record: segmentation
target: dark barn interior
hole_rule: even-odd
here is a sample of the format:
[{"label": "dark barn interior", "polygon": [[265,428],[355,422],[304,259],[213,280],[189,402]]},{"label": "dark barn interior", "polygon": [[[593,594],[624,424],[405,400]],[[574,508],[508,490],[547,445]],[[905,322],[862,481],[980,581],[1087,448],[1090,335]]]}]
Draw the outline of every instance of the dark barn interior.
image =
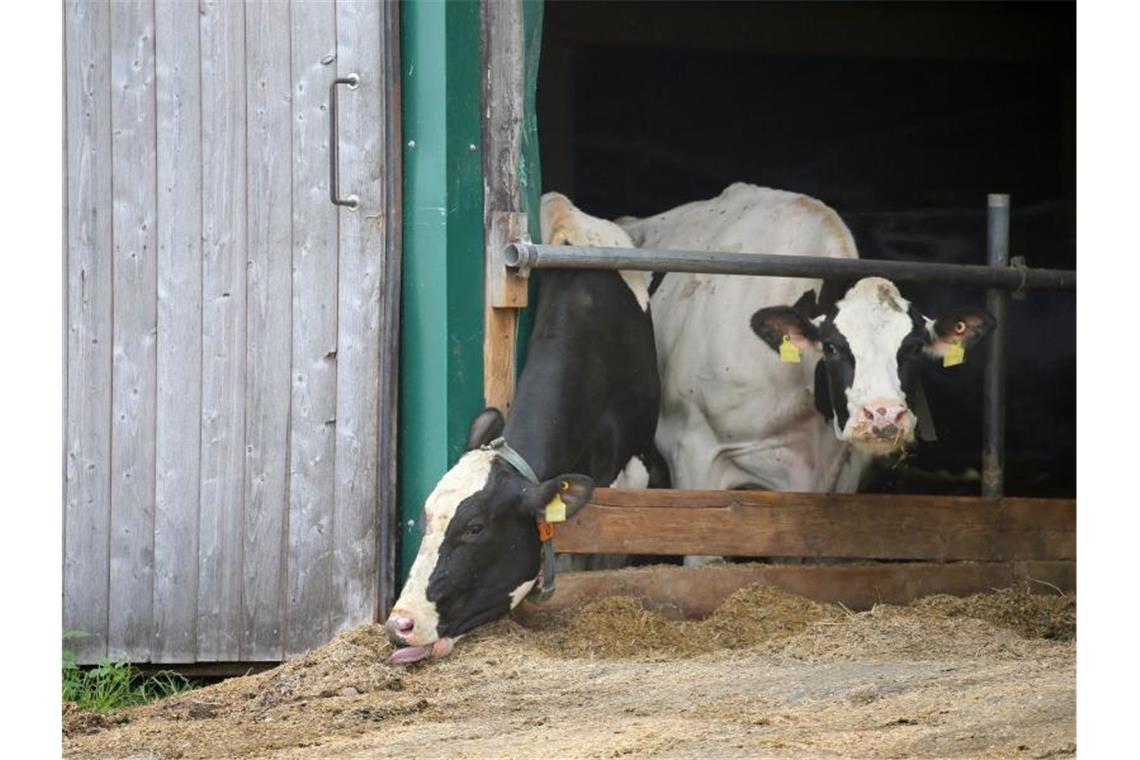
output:
[{"label": "dark barn interior", "polygon": [[[537,104],[544,189],[567,192],[584,211],[600,216],[649,215],[692,200],[715,196],[731,182],[742,181],[809,194],[835,208],[851,228],[863,258],[985,263],[986,193],[1011,194],[1011,253],[1034,267],[1075,269],[1076,122],[1075,3],[688,3],[548,2],[546,6]],[[1006,493],[1027,496],[1076,496],[1075,300],[1072,294],[1033,293],[1010,304]],[[931,365],[923,375],[939,440],[922,444],[903,466],[882,466],[866,487],[873,491],[977,493],[981,443],[981,356],[954,371]],[[984,292],[912,284],[903,292],[928,314],[961,302],[984,303]]]}]

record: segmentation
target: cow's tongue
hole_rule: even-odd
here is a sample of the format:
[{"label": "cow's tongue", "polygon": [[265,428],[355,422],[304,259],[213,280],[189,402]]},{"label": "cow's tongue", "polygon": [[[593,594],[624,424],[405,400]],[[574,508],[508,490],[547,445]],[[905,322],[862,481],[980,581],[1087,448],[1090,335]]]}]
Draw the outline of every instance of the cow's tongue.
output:
[{"label": "cow's tongue", "polygon": [[390,664],[406,664],[418,661],[431,656],[433,645],[422,646],[404,647],[397,650],[391,655]]},{"label": "cow's tongue", "polygon": [[396,650],[390,658],[390,664],[406,664],[430,657],[444,657],[452,651],[454,639],[448,638],[441,638],[429,645],[405,647]]}]

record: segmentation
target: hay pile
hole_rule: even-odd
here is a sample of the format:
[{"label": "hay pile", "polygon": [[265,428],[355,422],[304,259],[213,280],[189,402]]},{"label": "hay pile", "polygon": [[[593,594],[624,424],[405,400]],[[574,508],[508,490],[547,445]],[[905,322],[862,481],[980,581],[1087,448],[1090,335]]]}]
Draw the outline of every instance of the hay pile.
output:
[{"label": "hay pile", "polygon": [[1027,638],[1055,639],[1065,641],[1073,640],[1076,635],[1076,599],[1074,595],[1031,594],[1026,589],[1002,589],[989,594],[978,594],[963,598],[940,594],[917,600],[907,608],[915,615],[928,617],[969,618],[1012,629]]},{"label": "hay pile", "polygon": [[711,651],[752,647],[800,633],[813,624],[838,621],[844,615],[838,606],[817,603],[759,582],[740,589],[728,597],[709,618],[697,621],[673,620],[646,608],[636,599],[623,596],[610,597],[587,605],[571,614],[559,625],[535,635],[533,640],[538,649],[553,656],[635,659],[687,658]]},{"label": "hay pile", "polygon": [[703,703],[697,692],[713,677],[735,692],[754,688],[731,677],[740,662],[755,667],[846,668],[845,662],[884,662],[895,668],[939,658],[973,664],[987,657],[996,663],[1070,662],[1071,639],[1075,631],[1075,598],[1006,591],[964,598],[934,596],[905,607],[882,606],[854,615],[836,605],[817,603],[758,583],[735,592],[705,621],[670,620],[629,597],[610,597],[567,612],[555,625],[531,631],[508,618],[484,627],[458,644],[452,656],[407,667],[388,666],[392,649],[380,625],[366,625],[340,635],[328,644],[271,670],[182,693],[153,704],[100,715],[64,705],[64,750],[68,756],[195,758],[324,755],[321,750],[357,742],[400,742],[416,751],[452,736],[442,725],[461,716],[473,746],[510,756],[506,746],[478,744],[500,735],[535,729],[563,709],[581,709],[597,721],[606,701],[624,705],[619,715],[658,716],[656,709],[627,706],[641,697],[629,689],[629,678],[653,679],[661,699],[677,689],[678,706],[659,715]]}]

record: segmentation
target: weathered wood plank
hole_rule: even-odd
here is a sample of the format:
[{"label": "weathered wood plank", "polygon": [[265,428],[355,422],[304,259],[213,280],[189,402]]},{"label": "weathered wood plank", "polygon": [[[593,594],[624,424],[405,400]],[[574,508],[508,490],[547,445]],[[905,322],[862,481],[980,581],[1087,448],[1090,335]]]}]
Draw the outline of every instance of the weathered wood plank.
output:
[{"label": "weathered wood plank", "polygon": [[198,660],[241,660],[242,523],[244,446],[246,283],[246,184],[244,8],[241,3],[204,0],[200,6],[200,38],[203,176],[202,223],[202,393],[199,549]]},{"label": "weathered wood plank", "polygon": [[152,613],[155,476],[156,343],[157,317],[156,268],[156,145],[154,23],[152,2],[140,0],[111,3],[111,28],[113,255],[113,326],[111,490],[109,657],[149,660],[153,626]]},{"label": "weathered wood plank", "polygon": [[[480,40],[483,75],[481,79],[481,112],[483,116],[484,220],[485,244],[484,267],[485,286],[484,331],[484,402],[508,414],[515,392],[518,310],[504,306],[525,305],[526,281],[514,276],[505,276],[499,252],[509,236],[525,237],[527,233],[520,181],[520,163],[522,152],[523,96],[523,73],[522,6],[519,0],[480,3]],[[501,214],[517,214],[521,224],[503,224]]]},{"label": "weathered wood plank", "polygon": [[154,542],[154,618],[152,662],[192,662],[195,656],[198,577],[198,509],[201,407],[201,230],[202,157],[200,131],[198,6],[190,3],[155,3],[157,137],[157,241],[158,245],[156,477]]},{"label": "weathered wood plank", "polygon": [[[563,610],[575,608],[604,597],[619,595],[637,597],[649,608],[676,619],[706,617],[735,590],[752,583],[768,583],[796,594],[824,602],[839,602],[854,610],[866,610],[879,603],[904,604],[924,596],[941,593],[963,596],[1026,583],[1031,590],[1053,593],[1051,589],[1030,581],[1023,563],[997,562],[962,562],[954,563],[871,563],[832,565],[788,565],[736,564],[698,567],[658,566],[563,574],[558,577],[556,594],[545,604],[523,603],[512,615],[525,625],[541,625]],[[1035,572],[1048,577],[1064,592],[1075,591],[1075,562],[1038,563]]]},{"label": "weathered wood plank", "polygon": [[483,381],[485,406],[499,409],[506,417],[510,412],[516,389],[516,362],[515,349],[518,326],[518,313],[517,309],[484,307],[484,364]]},{"label": "weathered wood plank", "polygon": [[291,438],[289,456],[289,517],[286,626],[286,655],[294,655],[321,644],[329,638],[332,573],[332,527],[336,430],[337,324],[337,210],[329,201],[328,87],[336,75],[336,12],[332,2],[292,4],[292,69],[295,82],[292,103],[292,239],[293,253]]},{"label": "weathered wood plank", "polygon": [[381,73],[387,118],[383,132],[385,162],[383,175],[386,224],[379,326],[380,345],[378,478],[378,554],[376,572],[379,579],[378,600],[378,617],[386,617],[395,599],[397,578],[396,559],[396,536],[400,533],[397,484],[397,461],[401,283],[402,279],[402,135],[400,91],[402,79],[399,41],[400,35],[399,3],[383,3],[382,37],[383,67]]},{"label": "weathered wood plank", "polygon": [[949,560],[1075,559],[1075,501],[1067,500],[852,494],[781,493],[750,491],[708,491],[596,489],[589,505],[556,531],[555,540],[559,552],[681,555],[784,556]]},{"label": "weathered wood plank", "polygon": [[337,5],[338,76],[359,73],[361,85],[341,98],[340,146],[342,193],[359,195],[359,211],[340,209],[336,445],[336,503],[333,524],[333,579],[331,605],[331,628],[334,633],[363,621],[374,619],[378,613],[377,541],[380,342],[379,321],[381,284],[387,225],[383,129],[390,115],[384,104],[382,18],[381,3],[373,1]]},{"label": "weathered wood plank", "polygon": [[89,635],[69,642],[82,662],[92,662],[107,653],[108,582],[109,570],[112,328],[111,235],[111,137],[109,7],[106,2],[72,1],[65,5],[67,228],[67,369],[66,466],[63,556],[63,626]]},{"label": "weathered wood plank", "polygon": [[505,416],[509,414],[516,390],[516,342],[519,318],[518,308],[527,306],[527,280],[506,272],[501,252],[509,242],[527,238],[527,216],[520,212],[490,212],[485,254],[484,356],[483,381],[485,406],[499,409]]},{"label": "weathered wood plank", "polygon": [[292,252],[291,95],[290,7],[288,3],[257,3],[246,3],[247,233],[247,345],[245,486],[241,652],[244,660],[282,659],[284,652],[283,622],[287,535],[287,475],[290,398]]}]

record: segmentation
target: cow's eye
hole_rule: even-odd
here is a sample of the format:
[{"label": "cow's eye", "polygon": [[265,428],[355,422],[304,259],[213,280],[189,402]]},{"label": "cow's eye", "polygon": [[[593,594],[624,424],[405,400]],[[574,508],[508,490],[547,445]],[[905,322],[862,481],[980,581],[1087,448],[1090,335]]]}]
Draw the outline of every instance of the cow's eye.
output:
[{"label": "cow's eye", "polygon": [[481,533],[483,529],[483,525],[480,523],[469,523],[466,527],[466,533],[469,535],[477,535]]},{"label": "cow's eye", "polygon": [[837,352],[837,349],[834,343],[827,341],[823,342],[823,350],[826,356],[835,356]]}]

